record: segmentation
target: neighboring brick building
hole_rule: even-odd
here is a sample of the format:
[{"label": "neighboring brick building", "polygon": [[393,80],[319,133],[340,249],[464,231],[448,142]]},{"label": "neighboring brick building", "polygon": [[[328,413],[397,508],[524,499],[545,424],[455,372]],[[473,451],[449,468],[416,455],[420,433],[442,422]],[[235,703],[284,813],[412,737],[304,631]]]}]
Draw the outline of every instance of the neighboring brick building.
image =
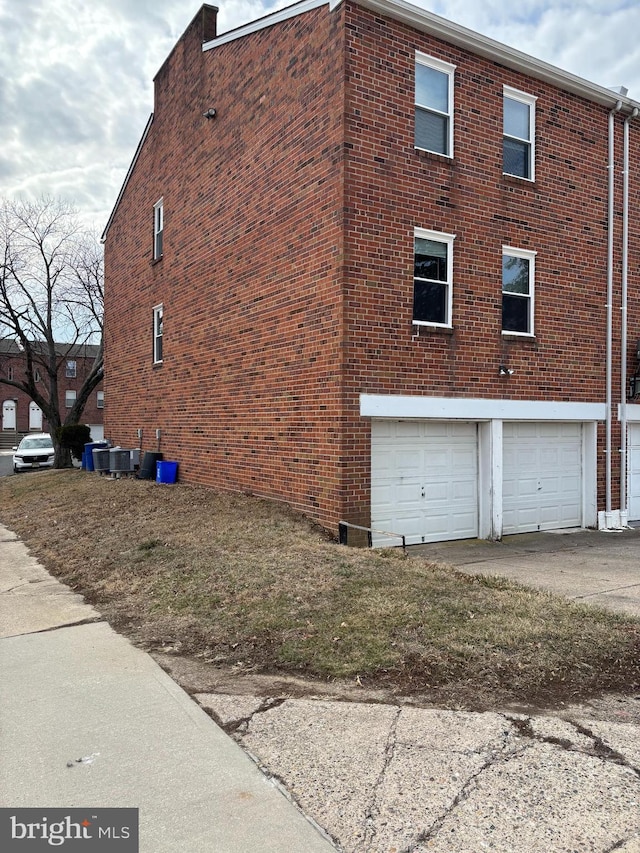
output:
[{"label": "neighboring brick building", "polygon": [[[9,446],[16,443],[18,437],[31,432],[49,431],[49,426],[43,412],[23,390],[6,384],[0,384],[0,392],[2,396],[2,428],[3,444]],[[58,388],[60,412],[64,421],[66,407],[70,408],[92,367],[98,350],[98,346],[57,344],[57,353],[59,362],[58,375]],[[6,379],[19,382],[25,373],[27,365],[24,355],[14,340],[0,339],[0,374]],[[103,436],[103,420],[104,398],[103,382],[92,392],[83,414],[82,422],[90,426],[93,440],[100,440]],[[35,382],[42,383],[46,381],[45,370],[36,366]]]},{"label": "neighboring brick building", "polygon": [[632,173],[628,196],[633,216],[624,218],[624,136],[628,139],[631,164],[640,160],[640,121],[633,122],[636,103],[403,2],[392,0],[330,3],[307,0],[216,38],[214,7],[202,8],[155,77],[155,107],[105,232],[107,434],[122,446],[142,445],[179,461],[181,480],[281,499],[335,529],[339,520],[406,534],[410,543],[574,526],[617,526],[640,517],[640,406],[626,405],[628,379],[636,370],[636,340],[640,337],[638,177]]}]

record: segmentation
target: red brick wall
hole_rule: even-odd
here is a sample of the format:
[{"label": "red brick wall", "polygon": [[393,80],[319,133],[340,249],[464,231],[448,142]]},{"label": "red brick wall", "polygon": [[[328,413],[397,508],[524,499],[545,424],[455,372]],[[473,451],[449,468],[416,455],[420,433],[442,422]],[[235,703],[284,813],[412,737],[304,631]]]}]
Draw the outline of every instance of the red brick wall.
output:
[{"label": "red brick wall", "polygon": [[[107,235],[106,247],[106,317],[107,435],[124,446],[137,445],[136,429],[143,428],[143,447],[179,461],[181,480],[281,498],[334,526],[340,517],[366,524],[369,518],[369,422],[358,416],[360,392],[569,401],[604,402],[607,169],[607,110],[346,3],[331,13],[324,7],[202,54],[195,25],[185,34],[156,78],[155,119]],[[455,234],[453,332],[422,330],[416,339],[412,322],[414,226]],[[416,49],[456,64],[454,160],[414,150],[414,59]],[[535,340],[507,339],[501,333],[501,245],[537,251]],[[536,95],[536,183],[502,176],[502,84]],[[630,353],[640,332],[640,306],[637,296],[638,226],[632,222]],[[152,205],[164,197],[164,258],[152,263]],[[164,303],[164,363],[152,366],[152,307]],[[614,364],[619,360],[619,255],[616,251]],[[616,175],[621,169],[622,120],[616,119]],[[616,248],[620,245],[620,180],[616,195]],[[508,380],[497,377],[501,362],[515,371]],[[201,116],[210,106],[218,111],[214,121]],[[639,202],[637,184],[632,190],[632,210]],[[633,134],[632,161],[640,152]],[[614,402],[620,382],[614,371]]]},{"label": "red brick wall", "polygon": [[[352,440],[360,461],[348,473],[346,487],[360,505],[351,509],[351,520],[367,519],[369,511],[369,423],[358,416],[358,393],[391,393],[441,396],[596,402],[605,401],[608,110],[354,6],[349,6],[352,24],[347,30],[346,211],[347,390]],[[421,329],[417,339],[412,324],[414,227],[455,234],[453,331]],[[454,159],[414,150],[414,62],[416,49],[455,65]],[[503,245],[536,251],[535,298],[535,340],[501,335],[501,266]],[[536,183],[502,175],[502,112],[503,84],[536,96]],[[622,118],[616,119],[616,266],[614,304],[614,365],[619,364]],[[630,312],[631,327],[638,332],[640,315],[636,298]],[[498,378],[499,364],[507,364],[515,373],[507,379]],[[619,373],[614,369],[614,402],[620,399]],[[640,199],[637,182],[633,190],[632,211]],[[632,280],[638,285],[636,247]],[[638,224],[634,218],[634,246],[638,246]],[[621,440],[614,424],[614,451]],[[638,153],[637,129],[633,150]]]},{"label": "red brick wall", "polygon": [[[185,34],[156,79],[155,118],[106,240],[107,310],[106,317],[107,435],[127,447],[137,443],[136,429],[143,429],[143,450],[156,450],[155,429],[162,431],[159,447],[167,459],[179,460],[181,480],[275,496],[320,516],[339,517],[341,494],[336,470],[342,454],[340,425],[342,210],[343,59],[339,13],[330,17],[325,7],[203,54],[194,28]],[[164,200],[164,258],[152,264],[152,206],[162,196]],[[164,305],[163,365],[152,366],[152,307]],[[211,106],[218,111],[214,121],[201,116]]]}]

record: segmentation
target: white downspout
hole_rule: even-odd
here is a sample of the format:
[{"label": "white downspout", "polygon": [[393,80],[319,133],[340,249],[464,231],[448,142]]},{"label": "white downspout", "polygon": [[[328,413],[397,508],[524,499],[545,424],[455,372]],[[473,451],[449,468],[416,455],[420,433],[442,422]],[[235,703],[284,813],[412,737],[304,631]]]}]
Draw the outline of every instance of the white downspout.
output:
[{"label": "white downspout", "polygon": [[629,225],[628,221],[629,207],[629,122],[638,116],[639,112],[638,108],[634,108],[631,114],[625,118],[624,125],[623,160],[623,224],[622,262],[621,309],[621,395],[620,418],[621,440],[620,469],[620,503],[621,523],[625,528],[628,522],[627,489],[627,345],[628,319],[627,311],[628,295],[628,235]]},{"label": "white downspout", "polygon": [[615,143],[614,135],[615,127],[614,116],[622,109],[622,102],[618,101],[615,106],[609,113],[609,137],[608,180],[608,227],[607,272],[606,320],[606,441],[605,445],[606,483],[605,528],[610,529],[612,525],[612,342],[613,332],[612,328],[613,278],[614,213],[614,165]]}]

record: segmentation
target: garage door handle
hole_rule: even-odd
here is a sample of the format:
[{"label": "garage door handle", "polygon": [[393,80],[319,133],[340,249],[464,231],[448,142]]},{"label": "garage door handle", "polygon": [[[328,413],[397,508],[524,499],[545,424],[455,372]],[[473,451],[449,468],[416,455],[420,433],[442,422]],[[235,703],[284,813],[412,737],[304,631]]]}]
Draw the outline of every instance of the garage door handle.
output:
[{"label": "garage door handle", "polygon": [[421,489],[421,496],[424,497],[425,497],[425,489],[423,486]]}]

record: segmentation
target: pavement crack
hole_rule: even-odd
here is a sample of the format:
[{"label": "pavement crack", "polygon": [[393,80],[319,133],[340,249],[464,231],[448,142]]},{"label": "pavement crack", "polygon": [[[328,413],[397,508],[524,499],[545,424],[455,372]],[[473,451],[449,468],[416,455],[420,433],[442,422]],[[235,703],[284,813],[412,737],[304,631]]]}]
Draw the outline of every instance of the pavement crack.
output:
[{"label": "pavement crack", "polygon": [[383,765],[374,784],[370,803],[364,814],[364,828],[363,839],[364,849],[369,849],[377,833],[376,822],[381,810],[380,792],[389,768],[395,755],[397,744],[397,732],[398,722],[402,711],[402,707],[397,707],[395,714],[390,724],[383,756]]},{"label": "pavement crack", "polygon": [[582,724],[575,721],[570,721],[571,725],[581,734],[586,737],[591,739],[593,743],[593,749],[592,754],[602,760],[628,768],[640,779],[640,769],[633,764],[621,753],[604,742],[603,738],[596,734],[590,729]]},{"label": "pavement crack", "polygon": [[33,581],[26,580],[0,592],[3,594],[7,594],[13,592],[14,590],[19,589],[32,583]]},{"label": "pavement crack", "polygon": [[586,748],[573,743],[570,739],[546,735],[534,731],[531,722],[531,718],[517,718],[505,715],[508,720],[512,723],[522,737],[541,743],[545,743],[575,753],[597,758],[603,761],[623,766],[629,769],[640,778],[640,768],[635,766],[621,753],[606,744],[603,739],[586,726],[572,720],[566,720],[579,734],[591,740],[592,748]]},{"label": "pavement crack", "polygon": [[421,845],[434,839],[442,828],[447,818],[454,813],[459,806],[466,800],[477,787],[477,780],[488,770],[497,764],[507,762],[525,752],[530,746],[526,744],[518,748],[506,752],[508,734],[505,733],[503,740],[503,749],[492,749],[481,766],[469,776],[451,803],[433,822],[429,828],[424,831],[407,847],[399,853],[413,853]]},{"label": "pavement crack", "polygon": [[286,697],[279,697],[275,698],[265,698],[259,706],[249,714],[239,718],[223,722],[214,711],[208,709],[208,711],[216,723],[229,735],[233,735],[236,740],[241,741],[243,737],[246,733],[253,719],[256,715],[265,713],[278,707],[286,701]]}]

